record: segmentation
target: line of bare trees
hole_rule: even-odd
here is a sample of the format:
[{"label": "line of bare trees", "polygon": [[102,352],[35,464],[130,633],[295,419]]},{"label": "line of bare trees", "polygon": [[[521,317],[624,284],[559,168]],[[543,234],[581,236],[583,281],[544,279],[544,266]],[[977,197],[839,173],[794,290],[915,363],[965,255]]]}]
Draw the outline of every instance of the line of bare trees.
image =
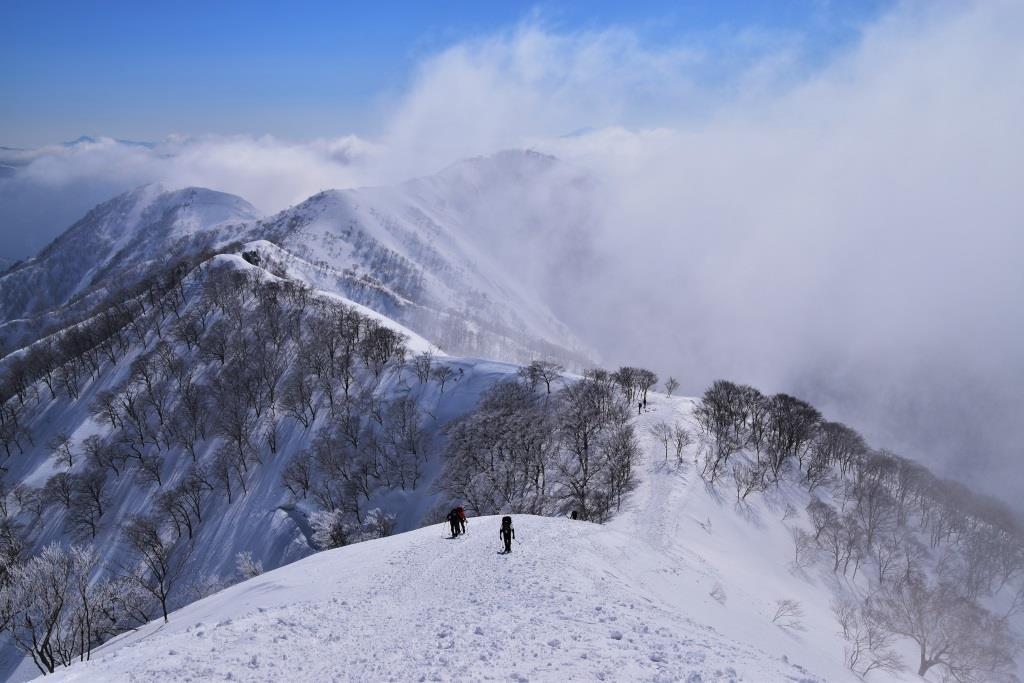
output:
[{"label": "line of bare trees", "polygon": [[92,544],[65,547],[53,542],[33,556],[23,556],[23,548],[19,540],[8,537],[0,555],[0,630],[6,633],[17,648],[33,661],[42,674],[53,673],[57,667],[88,660],[96,647],[117,634],[145,623],[159,613],[167,621],[169,600],[178,587],[188,561],[191,545],[179,547],[160,528],[160,523],[151,517],[137,516],[124,525],[122,538],[127,550],[124,561],[115,567],[108,567]]},{"label": "line of bare trees", "polygon": [[[89,406],[95,420],[108,428],[106,435],[92,435],[75,448],[65,434],[50,444],[59,462],[69,471],[56,473],[40,491],[18,490],[24,508],[39,511],[50,505],[63,505],[68,525],[80,536],[95,538],[105,510],[108,484],[128,473],[143,489],[158,488],[157,506],[177,533],[191,537],[202,518],[203,498],[219,491],[230,502],[247,491],[252,470],[278,451],[278,436],[283,422],[291,420],[308,430],[321,414],[351,430],[353,415],[376,415],[381,429],[373,434],[374,474],[390,485],[417,486],[426,449],[416,432],[422,417],[408,401],[368,409],[374,384],[388,368],[401,367],[406,355],[403,338],[393,330],[347,307],[312,298],[305,287],[287,282],[263,282],[254,272],[211,269],[190,298],[182,282],[163,290],[171,305],[157,298],[136,318],[125,317],[113,340],[134,326],[138,331],[134,346],[126,339],[123,354],[96,359],[98,373],[123,361],[129,365],[124,381],[93,395]],[[6,404],[38,404],[58,397],[32,392],[34,385],[28,384]],[[193,465],[172,484],[167,480],[178,472],[176,454],[186,452]],[[80,398],[77,390],[66,395],[71,401]]]},{"label": "line of bare trees", "polygon": [[[1024,524],[1003,502],[973,493],[959,483],[937,478],[923,466],[885,451],[871,449],[853,428],[825,420],[813,406],[788,395],[763,396],[756,388],[718,380],[706,391],[694,413],[700,441],[698,466],[704,479],[714,486],[731,472],[738,505],[744,503],[752,492],[764,492],[786,480],[800,483],[812,494],[806,512],[812,530],[793,529],[795,567],[804,570],[821,561],[834,573],[844,576],[853,595],[839,595],[834,608],[845,641],[847,665],[861,675],[902,666],[892,646],[898,638],[915,642],[921,655],[916,669],[921,676],[936,667],[955,681],[1011,681],[1018,642],[1009,620],[1024,608]],[[987,610],[986,604],[1005,604],[1003,611]]]},{"label": "line of bare trees", "polygon": [[[77,443],[66,433],[45,442],[58,470],[39,488],[21,484],[12,491],[0,490],[3,514],[0,537],[0,589],[4,603],[3,627],[44,672],[88,656],[92,647],[130,623],[163,613],[186,599],[179,588],[193,545],[214,496],[230,502],[247,493],[267,458],[287,457],[286,479],[302,497],[309,493],[325,512],[345,511],[376,533],[391,532],[393,518],[361,507],[376,487],[416,488],[431,447],[423,429],[425,414],[411,397],[383,402],[374,391],[387,375],[402,376],[407,354],[403,335],[347,306],[313,296],[306,287],[211,262],[196,270],[192,278],[177,270],[54,337],[44,339],[4,365],[0,403],[0,442],[9,456],[34,443],[27,418],[53,401],[86,402],[95,421],[105,429]],[[114,568],[86,566],[90,590],[72,601],[61,589],[48,597],[43,586],[79,581],[69,558],[88,546],[48,546],[33,558],[28,551],[48,520],[62,520],[68,535],[85,543],[106,541],[114,530],[124,551],[105,546],[102,555],[131,558]],[[287,424],[293,430],[319,429],[312,454],[281,453],[279,435]],[[147,513],[125,518],[124,500],[133,489],[150,496]],[[120,618],[106,602],[105,582],[117,582],[116,595],[135,596]],[[34,601],[41,601],[50,618],[40,622]],[[300,470],[310,464],[305,490]]]},{"label": "line of bare trees", "polygon": [[552,393],[546,390],[555,377],[543,382],[535,380],[541,373],[528,366],[519,379],[498,383],[482,397],[477,409],[448,425],[448,451],[440,488],[452,498],[462,501],[475,514],[493,514],[504,511],[546,515],[574,509],[582,519],[604,522],[619,508],[623,496],[634,484],[633,466],[640,452],[629,418],[633,396],[621,390],[615,375],[603,370],[590,370],[582,379],[567,381],[562,389]]}]

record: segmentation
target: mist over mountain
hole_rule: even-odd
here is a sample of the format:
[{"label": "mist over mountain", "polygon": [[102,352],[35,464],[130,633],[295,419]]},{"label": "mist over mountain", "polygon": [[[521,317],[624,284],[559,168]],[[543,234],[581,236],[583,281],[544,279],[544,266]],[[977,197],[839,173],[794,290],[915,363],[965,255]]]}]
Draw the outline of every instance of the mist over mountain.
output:
[{"label": "mist over mountain", "polygon": [[[476,159],[454,165],[440,174],[391,187],[325,191],[281,212],[259,219],[256,209],[242,198],[201,188],[169,191],[159,185],[146,185],[97,206],[36,256],[10,268],[0,278],[0,341],[8,353],[61,326],[74,311],[85,312],[113,293],[109,287],[128,288],[143,282],[159,267],[233,244],[262,240],[270,243],[252,251],[264,264],[300,272],[307,284],[343,295],[418,330],[451,352],[526,362],[540,354],[581,370],[597,356],[552,314],[545,301],[560,282],[548,267],[583,243],[577,226],[550,230],[542,223],[518,214],[514,224],[506,222],[495,200],[528,201],[541,183],[553,194],[570,198],[581,178],[560,166],[556,159],[528,152],[507,152],[488,159]],[[529,235],[520,225],[550,238],[544,259],[512,247]]]},{"label": "mist over mountain", "polygon": [[[94,141],[6,152],[0,162],[18,170],[0,181],[1,258],[29,257],[97,203],[145,183],[205,187],[246,198],[265,216],[288,208],[323,190],[396,185],[417,177],[433,178],[450,163],[507,149],[532,149],[558,158],[580,182],[547,181],[560,170],[533,168],[520,184],[489,183],[466,219],[478,226],[462,235],[467,241],[485,235],[545,304],[584,343],[611,363],[648,361],[695,391],[717,377],[744,377],[781,390],[806,393],[841,412],[880,442],[1014,500],[1021,431],[1022,320],[1017,293],[1023,290],[1020,234],[1012,218],[1022,210],[1012,178],[1023,149],[1015,125],[1024,112],[1018,77],[1023,58],[1016,29],[1023,24],[1017,2],[986,2],[954,7],[901,4],[862,28],[857,40],[814,69],[801,69],[786,41],[743,52],[741,37],[724,35],[720,46],[698,43],[682,52],[648,46],[628,29],[563,34],[537,21],[466,42],[427,58],[381,124],[381,134],[296,142],[269,136],[170,135],[149,148],[93,134]],[[736,47],[743,56],[710,88],[693,74],[721,50]]]},{"label": "mist over mountain", "polygon": [[[1024,4],[1011,0],[795,4],[763,10],[728,3],[680,5],[663,17],[640,5],[537,8],[509,24],[504,5],[462,7],[449,25],[409,32],[426,6],[407,6],[402,23],[373,16],[375,7],[255,8],[202,7],[182,37],[159,5],[81,15],[76,5],[42,23],[33,4],[0,10],[0,56],[19,56],[0,77],[0,225],[0,679],[23,681],[39,673],[71,680],[521,680],[856,681],[1018,683],[1024,675],[1024,420],[1024,200],[1018,177],[1024,150]],[[53,108],[51,90],[62,82],[67,103]]]}]

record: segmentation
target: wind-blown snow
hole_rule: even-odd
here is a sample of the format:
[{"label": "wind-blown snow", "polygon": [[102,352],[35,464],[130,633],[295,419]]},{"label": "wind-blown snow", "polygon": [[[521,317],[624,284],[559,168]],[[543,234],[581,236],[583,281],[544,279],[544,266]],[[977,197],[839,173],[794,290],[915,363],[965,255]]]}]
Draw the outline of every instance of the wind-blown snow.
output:
[{"label": "wind-blown snow", "polygon": [[[463,193],[478,163],[467,161],[461,175],[449,170],[437,176],[396,186],[326,191],[261,222],[259,231],[290,254],[316,267],[321,288],[341,293],[417,330],[451,353],[501,358],[521,362],[543,355],[581,368],[595,357],[541,301],[539,284],[523,273],[510,273],[499,241],[488,224],[500,221],[472,199],[482,191]],[[517,174],[519,152],[491,164],[508,168],[504,174],[480,176],[476,183],[507,189],[521,182]]]},{"label": "wind-blown snow", "polygon": [[[515,516],[517,541],[510,555],[499,555],[498,517],[470,518],[468,535],[452,540],[440,525],[318,554],[233,587],[175,612],[167,625],[156,622],[105,645],[87,662],[59,672],[56,680],[207,680],[294,681],[473,680],[824,681],[856,681],[841,665],[842,647],[828,608],[828,589],[813,578],[793,575],[787,567],[791,544],[781,511],[760,502],[743,515],[708,492],[690,465],[665,464],[662,450],[646,431],[656,420],[688,420],[693,401],[658,396],[648,412],[634,419],[644,447],[639,486],[616,519],[604,526],[558,518]],[[805,609],[804,630],[786,630],[770,623],[776,598],[798,598]],[[721,603],[709,594],[719,584],[726,597]]]},{"label": "wind-blown snow", "polygon": [[[262,239],[245,244],[241,251],[256,251],[263,255],[274,254],[281,258],[288,258],[290,267],[286,270],[289,278],[301,281],[313,287],[314,295],[335,301],[351,308],[360,314],[376,321],[382,325],[390,328],[404,336],[407,350],[413,354],[429,353],[438,356],[446,355],[435,345],[408,327],[404,326],[368,307],[351,300],[337,293],[316,288],[317,280],[301,269],[304,264],[312,269],[311,265],[293,257],[275,245]],[[230,263],[233,267],[243,270],[253,270],[269,278],[277,278],[277,276],[265,273],[239,256],[232,254],[223,254],[212,258],[215,262]]]},{"label": "wind-blown snow", "polygon": [[[266,219],[259,219],[253,206],[239,197],[196,187],[169,192],[157,185],[144,186],[99,205],[35,257],[0,275],[0,354],[35,341],[40,330],[62,326],[70,313],[85,311],[115,289],[133,285],[181,259],[225,249],[229,245],[256,240],[273,247],[275,263],[317,289],[339,294],[409,327],[451,354],[526,362],[542,356],[579,369],[593,363],[596,357],[552,312],[544,300],[549,283],[539,282],[536,266],[513,245],[536,237],[537,232],[563,233],[531,220],[525,232],[519,224],[508,225],[505,216],[549,176],[545,170],[560,163],[553,158],[526,152],[507,152],[484,159],[467,160],[432,176],[394,186],[325,191]],[[564,255],[567,236],[562,234],[546,260]],[[548,189],[556,193],[565,183]],[[62,309],[74,301],[74,310]]]},{"label": "wind-blown snow", "polygon": [[[59,237],[38,255],[0,277],[0,321],[39,313],[64,304],[93,287],[130,286],[132,278],[140,278],[185,255],[182,248],[205,233],[211,235],[230,234],[234,226],[257,217],[256,210],[246,201],[238,197],[202,188],[189,188],[169,192],[160,185],[146,185],[99,205]],[[106,281],[113,274],[115,282]]]}]

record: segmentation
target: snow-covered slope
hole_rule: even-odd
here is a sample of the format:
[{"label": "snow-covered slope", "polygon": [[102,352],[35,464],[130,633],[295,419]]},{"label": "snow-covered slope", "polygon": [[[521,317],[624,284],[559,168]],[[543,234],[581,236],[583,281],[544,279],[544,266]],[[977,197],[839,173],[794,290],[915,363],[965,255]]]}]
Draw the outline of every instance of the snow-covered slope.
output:
[{"label": "snow-covered slope", "polygon": [[[27,557],[38,553],[49,543],[91,542],[106,566],[121,567],[127,555],[120,531],[132,516],[156,513],[165,498],[195,476],[203,476],[201,512],[186,538],[197,550],[189,556],[177,601],[181,605],[236,577],[236,556],[245,551],[267,568],[281,566],[313,553],[307,513],[326,502],[315,502],[316,492],[300,497],[283,486],[283,472],[316,449],[341,421],[370,449],[376,430],[401,418],[416,426],[401,449],[414,448],[411,457],[369,472],[365,493],[339,492],[348,507],[380,508],[392,516],[399,531],[418,527],[442,497],[432,485],[442,467],[441,428],[474,408],[482,391],[516,374],[517,366],[473,358],[445,357],[426,339],[384,315],[330,292],[301,289],[236,254],[220,254],[202,263],[153,303],[146,295],[121,304],[135,319],[137,333],[123,329],[110,358],[98,359],[92,372],[76,371],[75,390],[48,390],[40,380],[26,393],[24,402],[11,395],[3,406],[5,427],[17,416],[17,443],[0,433],[4,518],[17,527]],[[338,415],[328,407],[324,386],[316,389],[307,423],[283,409],[290,378],[311,376],[307,365],[312,349],[300,349],[329,318],[335,326],[342,311],[358,314],[357,328],[365,335],[376,325],[399,333],[407,356],[433,352],[429,370],[446,369],[446,378],[418,378],[411,367],[396,359],[375,372],[361,353],[349,368],[351,387],[343,390],[338,376],[330,385]],[[154,364],[158,347],[173,355],[169,363],[182,372],[181,383],[162,372],[158,384],[168,429],[174,414],[183,417],[183,387],[191,386],[202,403],[206,435],[199,438],[191,455],[165,430],[160,438],[157,415],[147,410],[136,436],[112,429],[94,409],[110,391],[133,402],[132,378],[144,364]],[[214,495],[211,473],[222,457],[223,393],[217,394],[218,383],[231,381],[261,347],[277,355],[267,368],[281,404],[254,416],[251,404],[245,410],[251,452],[225,480],[224,496]],[[96,471],[103,483],[102,508],[92,529],[80,528],[70,506],[43,503],[54,475],[77,477]],[[0,652],[0,678],[30,674],[35,669],[6,643]],[[226,362],[204,354],[200,347],[226,325],[230,329]],[[260,254],[279,258],[280,247],[255,241],[240,249],[253,261]],[[56,437],[69,439],[72,465],[57,464],[51,445]],[[122,460],[133,445],[152,467],[146,477]],[[108,443],[111,469],[86,454],[87,442]],[[336,442],[331,452],[351,463],[361,455]],[[187,342],[181,326],[196,323],[198,338]],[[58,343],[48,338],[17,356],[38,352],[40,346]],[[301,274],[302,264],[294,260],[286,274]],[[288,327],[276,333],[262,329],[274,324]]]},{"label": "snow-covered slope", "polygon": [[68,304],[75,302],[74,310],[83,311],[113,291],[132,286],[145,278],[159,275],[166,266],[207,249],[244,236],[245,226],[257,216],[256,209],[239,197],[202,188],[188,188],[172,191],[155,184],[141,187],[97,206],[36,256],[18,265],[0,276],[0,337],[8,337],[10,346],[20,336],[56,323],[69,313]]},{"label": "snow-covered slope", "polygon": [[[177,261],[240,242],[264,239],[276,245],[275,262],[316,288],[345,296],[412,328],[448,352],[521,362],[542,356],[579,369],[593,363],[595,357],[553,313],[545,302],[551,285],[537,274],[554,270],[538,267],[539,260],[563,259],[575,242],[569,224],[552,227],[531,219],[524,202],[542,186],[554,194],[575,182],[556,159],[527,152],[506,152],[489,158],[468,160],[432,176],[394,186],[325,191],[269,218],[258,220],[255,209],[239,197],[194,187],[170,192],[157,185],[144,186],[98,206],[35,257],[0,275],[0,355],[29,343],[118,289],[132,286]],[[523,250],[540,235],[551,242],[543,248]],[[513,225],[507,221],[510,214],[521,217]]]},{"label": "snow-covered slope", "polygon": [[[595,357],[544,304],[540,284],[530,277],[531,263],[511,253],[505,242],[528,239],[532,236],[501,229],[504,206],[489,202],[490,194],[508,193],[521,186],[532,167],[521,170],[522,158],[532,158],[528,153],[516,152],[495,157],[486,168],[506,168],[507,174],[474,174],[481,161],[470,160],[431,177],[395,186],[321,192],[297,206],[261,222],[260,233],[299,260],[314,266],[316,286],[335,291],[376,309],[409,326],[453,353],[498,358],[521,362],[541,355],[583,368]],[[558,161],[545,156],[545,167]],[[477,180],[468,185],[467,173]]]},{"label": "snow-covered slope", "polygon": [[161,265],[183,256],[182,247],[194,247],[204,236],[229,233],[232,226],[256,218],[256,210],[240,197],[201,188],[168,191],[159,185],[146,185],[98,206],[35,257],[21,264],[0,278],[0,320],[29,316],[62,304],[94,287],[124,286],[126,277],[159,270]]},{"label": "snow-covered slope", "polygon": [[[743,516],[707,490],[691,465],[668,463],[646,429],[657,420],[689,419],[692,400],[657,396],[651,411],[634,419],[644,446],[639,485],[618,517],[604,526],[558,518],[516,516],[517,543],[510,555],[499,555],[498,518],[471,518],[467,536],[451,540],[439,525],[319,554],[235,586],[174,613],[168,625],[154,623],[103,646],[90,662],[59,672],[58,680],[429,680],[467,680],[832,681],[856,680],[842,665],[842,649],[829,608],[829,592],[821,579],[790,573],[788,525],[801,523],[799,517],[781,521],[784,497],[798,503],[796,491],[751,506]],[[777,599],[799,599],[805,611],[799,628],[783,628],[771,622]]]}]

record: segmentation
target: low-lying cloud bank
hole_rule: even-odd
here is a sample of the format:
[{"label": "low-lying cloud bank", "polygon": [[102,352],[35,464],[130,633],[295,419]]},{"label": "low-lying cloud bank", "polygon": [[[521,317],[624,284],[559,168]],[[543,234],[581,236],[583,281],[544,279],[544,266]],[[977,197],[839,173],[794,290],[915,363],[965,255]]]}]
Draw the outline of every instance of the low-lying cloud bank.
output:
[{"label": "low-lying cloud bank", "polygon": [[[650,49],[629,29],[563,34],[534,23],[452,47],[426,61],[380,137],[372,142],[353,137],[297,143],[268,138],[170,138],[151,148],[102,141],[43,150],[0,184],[0,256],[25,256],[100,200],[142,182],[205,186],[242,195],[266,212],[278,210],[324,188],[393,182],[439,169],[460,158],[518,146],[550,152],[596,179],[586,214],[568,217],[558,197],[542,196],[523,210],[552,227],[586,224],[586,268],[565,262],[544,281],[577,284],[549,288],[552,306],[611,362],[639,362],[678,376],[692,393],[719,376],[804,394],[829,413],[863,428],[874,441],[938,464],[948,473],[1012,498],[1020,477],[1024,404],[1024,245],[1019,164],[1024,155],[1024,5],[994,0],[975,4],[906,3],[864,29],[860,40],[822,66],[802,60],[800,36],[767,36],[750,32]],[[541,240],[520,245],[509,258],[526,259],[547,247]]]},{"label": "low-lying cloud bank", "polygon": [[268,213],[291,205],[322,189],[351,186],[360,182],[359,166],[375,146],[354,136],[296,144],[273,138],[208,136],[204,137],[172,137],[150,145],[126,143],[109,138],[92,139],[27,151],[0,151],[0,163],[12,168],[7,178],[0,177],[0,256],[20,259],[37,251],[96,204],[142,184],[159,182],[171,187],[202,186],[241,195]]}]

